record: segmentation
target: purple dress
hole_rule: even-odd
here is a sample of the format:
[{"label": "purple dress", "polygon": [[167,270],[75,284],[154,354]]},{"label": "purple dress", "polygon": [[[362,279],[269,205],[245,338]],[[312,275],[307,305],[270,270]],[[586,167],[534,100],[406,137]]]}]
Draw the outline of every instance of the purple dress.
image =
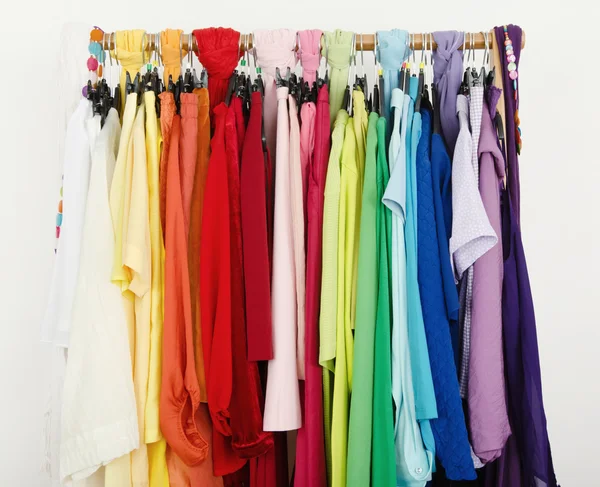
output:
[{"label": "purple dress", "polygon": [[[504,257],[504,273],[502,305],[505,368],[509,418],[513,434],[508,440],[502,456],[486,469],[486,486],[507,487],[517,486],[556,487],[557,483],[553,465],[546,424],[541,385],[541,378],[534,309],[519,223],[519,189],[518,156],[516,151],[514,114],[516,106],[513,87],[504,62],[501,66],[505,90],[506,129],[508,180],[508,189],[503,193],[502,208],[502,230]],[[508,25],[508,32],[514,47],[514,52],[518,63],[521,41],[521,30],[518,26]],[[496,41],[503,46],[504,36],[503,27],[495,27]]]}]

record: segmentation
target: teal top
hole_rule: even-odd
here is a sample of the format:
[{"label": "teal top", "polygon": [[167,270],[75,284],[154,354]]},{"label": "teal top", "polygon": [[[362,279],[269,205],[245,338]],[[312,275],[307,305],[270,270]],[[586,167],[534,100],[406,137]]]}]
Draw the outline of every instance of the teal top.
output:
[{"label": "teal top", "polygon": [[[408,121],[406,147],[407,151],[406,200],[406,215],[405,238],[407,262],[408,331],[415,399],[416,416],[421,428],[422,439],[426,449],[435,458],[435,444],[429,420],[437,417],[437,409],[426,338],[418,279],[417,242],[417,196],[416,163],[417,148],[421,134],[421,113],[414,113],[414,104],[418,90],[418,77],[411,77],[410,82],[409,95],[405,95],[405,102],[408,106]],[[431,470],[435,470],[434,462]]]},{"label": "teal top", "polygon": [[[432,452],[425,449],[416,415],[415,396],[415,386],[413,382],[412,348],[409,344],[409,316],[414,320],[414,301],[409,302],[409,292],[412,299],[415,290],[408,289],[417,285],[416,279],[413,285],[408,280],[408,264],[405,234],[406,219],[415,206],[412,191],[411,153],[412,123],[414,104],[410,96],[395,88],[392,93],[392,105],[394,112],[394,127],[392,131],[390,147],[390,162],[391,176],[382,201],[395,213],[392,222],[392,301],[393,319],[392,344],[392,393],[396,408],[395,441],[396,469],[396,486],[424,486],[431,477],[432,467],[434,458]],[[402,117],[400,121],[400,136],[398,140],[398,111],[402,109]],[[416,233],[408,233],[408,240],[416,242]],[[421,364],[418,355],[415,364]],[[416,226],[407,230],[415,232]],[[392,166],[392,158],[395,153],[395,160]],[[415,215],[411,213],[413,220]]]}]

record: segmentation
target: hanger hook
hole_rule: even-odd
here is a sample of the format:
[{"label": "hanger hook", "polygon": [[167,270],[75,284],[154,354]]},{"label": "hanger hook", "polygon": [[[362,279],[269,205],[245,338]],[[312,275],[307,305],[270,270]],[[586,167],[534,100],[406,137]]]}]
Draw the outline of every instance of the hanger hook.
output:
[{"label": "hanger hook", "polygon": [[[253,42],[252,52],[255,69],[258,69],[257,58],[256,50],[256,46]],[[261,74],[259,73],[257,72],[257,74]]]},{"label": "hanger hook", "polygon": [[376,70],[377,72],[378,70],[378,63],[379,45],[379,41],[377,32],[375,32],[374,35],[373,49],[374,57],[374,62]]},{"label": "hanger hook", "polygon": [[489,66],[489,33],[489,31],[482,32],[484,39],[485,46],[483,60],[483,64]]},{"label": "hanger hook", "polygon": [[429,40],[429,58],[430,62],[429,63],[430,77],[431,79],[430,81],[433,85],[434,75],[434,69],[433,52],[434,48],[433,47],[433,35],[434,34],[430,33],[428,34]]},{"label": "hanger hook", "polygon": [[425,46],[426,42],[425,35],[424,33],[421,33],[421,56],[420,63],[425,64],[426,66],[425,50]]},{"label": "hanger hook", "polygon": [[473,54],[472,59],[472,68],[476,67],[475,66],[475,57],[476,53],[475,48],[475,33],[471,32],[470,35],[470,41],[472,53]]},{"label": "hanger hook", "polygon": [[114,38],[114,42],[113,40],[114,45],[114,49],[115,59],[118,65],[120,65],[118,57],[117,46],[117,41],[116,32],[113,32],[112,34]]},{"label": "hanger hook", "polygon": [[[412,36],[412,53],[413,65],[416,64],[416,57],[415,53],[416,45],[416,34],[413,33]],[[414,69],[414,66],[413,67]]]},{"label": "hanger hook", "polygon": [[142,66],[146,65],[145,58],[146,38],[146,32],[143,33],[141,40],[141,46],[142,62]]},{"label": "hanger hook", "polygon": [[250,34],[248,33],[246,34],[245,35],[245,49],[246,63],[247,67],[246,72],[247,76],[249,76],[250,66],[250,46],[249,48],[250,42]]},{"label": "hanger hook", "polygon": [[183,48],[183,32],[180,32],[179,37],[179,53],[180,63],[180,67],[182,66],[183,56],[183,52],[182,54]]},{"label": "hanger hook", "polygon": [[156,42],[157,55],[158,63],[159,67],[163,65],[162,58],[162,41],[160,33],[157,33],[155,42]]},{"label": "hanger hook", "polygon": [[113,34],[113,33],[108,34],[108,44],[107,46],[106,43],[105,38],[107,34],[103,32],[103,49],[106,44],[107,49],[106,50],[108,53],[111,68],[113,64],[113,60],[112,53],[110,48],[111,38]]},{"label": "hanger hook", "polygon": [[356,59],[355,50],[356,34],[354,33],[353,32],[352,37],[349,62],[350,66],[354,69],[349,69],[348,74],[348,85],[352,84],[351,83],[352,75],[352,71],[356,72]]},{"label": "hanger hook", "polygon": [[361,58],[361,71],[363,78],[364,76],[364,52],[363,39],[363,35],[361,32],[360,36],[360,40]]}]

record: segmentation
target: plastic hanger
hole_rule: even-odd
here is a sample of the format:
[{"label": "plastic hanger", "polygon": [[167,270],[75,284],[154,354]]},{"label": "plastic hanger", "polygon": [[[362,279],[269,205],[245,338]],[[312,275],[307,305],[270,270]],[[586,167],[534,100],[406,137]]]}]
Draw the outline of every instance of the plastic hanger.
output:
[{"label": "plastic hanger", "polygon": [[[345,109],[351,117],[352,109],[352,102],[350,94],[350,80],[352,76],[352,71],[353,70],[349,69],[347,85],[344,91],[343,99],[342,104],[342,109]],[[356,59],[354,51],[355,41],[355,34],[353,34],[350,52],[350,68],[354,62],[354,73],[356,70]]]},{"label": "plastic hanger", "polygon": [[489,63],[490,59],[489,54],[489,32],[481,32],[484,38],[485,45],[483,57],[482,62],[482,66],[480,71],[479,78],[481,80],[482,86],[487,87],[487,72],[489,69]]},{"label": "plastic hanger", "polygon": [[[230,105],[231,99],[236,91],[237,85],[237,81],[239,74],[237,67],[233,72],[229,79],[228,89],[227,90],[225,99],[225,103],[228,107]],[[238,45],[238,66],[241,52],[241,46],[242,38],[240,34]]]},{"label": "plastic hanger", "polygon": [[380,98],[380,90],[379,86],[380,82],[380,71],[378,68],[378,60],[377,56],[378,42],[377,35],[375,32],[374,37],[374,47],[373,51],[375,70],[376,75],[378,78],[375,82],[373,87],[372,102],[370,103],[371,107],[370,106],[371,110],[375,112],[379,115],[381,115]]},{"label": "plastic hanger", "polygon": [[[361,54],[361,74],[360,78],[356,73],[355,76],[355,82],[353,88],[355,90],[357,89],[361,91],[365,94],[365,104],[367,104],[368,91],[367,80],[364,68],[364,62],[363,39],[363,35],[361,32],[360,36]],[[354,40],[354,56],[355,72],[356,70],[356,37]]]},{"label": "plastic hanger", "polygon": [[425,76],[424,72],[425,64],[425,35],[421,33],[422,37],[422,42],[421,57],[419,65],[419,76],[417,97],[415,103],[415,112],[421,112],[421,104],[425,82]]},{"label": "plastic hanger", "polygon": [[[114,94],[112,98],[112,107],[116,109],[120,114],[122,109],[121,96],[120,82],[117,82],[117,84],[114,88]],[[114,38],[114,43],[115,61],[119,66],[120,64],[116,55],[117,49],[117,41],[114,32],[109,36],[109,47],[111,43],[111,38]],[[110,55],[111,62],[112,65],[112,55]],[[108,53],[110,54],[110,49]],[[112,71],[111,76],[112,78]]]},{"label": "plastic hanger", "polygon": [[236,81],[236,96],[241,99],[244,113],[248,113],[249,103],[249,93],[248,89],[249,85],[249,75],[248,60],[246,58],[248,50],[248,34],[244,34],[244,38],[243,51],[242,55],[240,73]]},{"label": "plastic hanger", "polygon": [[321,88],[324,84],[329,85],[328,68],[328,64],[329,46],[326,34],[322,34],[322,38],[325,45],[325,72],[324,77],[318,76],[317,84],[318,88]]}]

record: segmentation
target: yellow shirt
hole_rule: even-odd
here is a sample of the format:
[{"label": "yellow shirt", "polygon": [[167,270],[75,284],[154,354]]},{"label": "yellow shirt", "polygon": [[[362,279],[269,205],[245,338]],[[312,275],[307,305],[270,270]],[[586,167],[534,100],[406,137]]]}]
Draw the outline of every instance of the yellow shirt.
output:
[{"label": "yellow shirt", "polygon": [[332,439],[332,487],[346,487],[346,475],[349,409],[349,400],[351,391],[353,354],[353,326],[354,310],[352,310],[353,292],[355,288],[356,272],[354,262],[358,249],[356,244],[359,230],[360,211],[359,190],[362,185],[359,170],[353,118],[350,118],[347,123],[341,159],[341,175],[339,209],[338,242],[338,257],[336,347],[335,378],[333,398]]},{"label": "yellow shirt", "polygon": [[[129,164],[129,155],[132,154],[131,135],[137,107],[137,94],[129,94],[125,102],[125,107],[123,111],[123,121],[118,153],[111,185],[109,200],[115,240],[114,256],[112,274],[112,281],[121,289],[124,299],[123,305],[127,319],[130,351],[133,363],[134,357],[134,302],[133,295],[128,289],[128,282],[130,282],[130,274],[123,264],[123,241],[125,230],[123,223],[128,220],[128,214],[129,204],[125,205],[125,196],[126,188],[131,188],[131,174],[132,164]],[[109,463],[105,469],[105,487],[119,486],[126,487],[132,486],[131,480],[131,455],[127,454]]]},{"label": "yellow shirt", "polygon": [[166,443],[160,430],[159,417],[159,406],[162,364],[162,338],[163,324],[164,246],[159,207],[159,171],[161,138],[160,127],[155,108],[155,93],[146,91],[144,98],[146,113],[146,146],[150,227],[151,282],[150,291],[150,346],[147,399],[145,409],[145,441],[148,445],[149,473],[150,487],[169,487],[169,479],[166,460]]},{"label": "yellow shirt", "polygon": [[130,270],[131,279],[129,290],[134,293],[135,327],[134,389],[136,397],[140,435],[140,448],[132,453],[132,478],[134,486],[147,484],[149,470],[145,434],[145,411],[148,387],[150,344],[151,272],[150,230],[147,165],[145,131],[145,108],[143,103],[137,111],[132,133],[133,162],[128,222],[124,222],[128,228],[127,234],[123,241],[123,263]]},{"label": "yellow shirt", "polygon": [[145,437],[145,408],[147,395],[150,339],[150,298],[151,270],[148,190],[145,131],[144,127],[145,111],[143,106],[137,111],[137,94],[130,94],[127,98],[124,112],[122,134],[110,194],[110,204],[115,234],[115,252],[113,266],[112,280],[122,288],[127,319],[133,368],[134,390],[136,398],[140,444],[138,449],[112,462],[106,468],[105,487],[147,486],[149,469]]}]

